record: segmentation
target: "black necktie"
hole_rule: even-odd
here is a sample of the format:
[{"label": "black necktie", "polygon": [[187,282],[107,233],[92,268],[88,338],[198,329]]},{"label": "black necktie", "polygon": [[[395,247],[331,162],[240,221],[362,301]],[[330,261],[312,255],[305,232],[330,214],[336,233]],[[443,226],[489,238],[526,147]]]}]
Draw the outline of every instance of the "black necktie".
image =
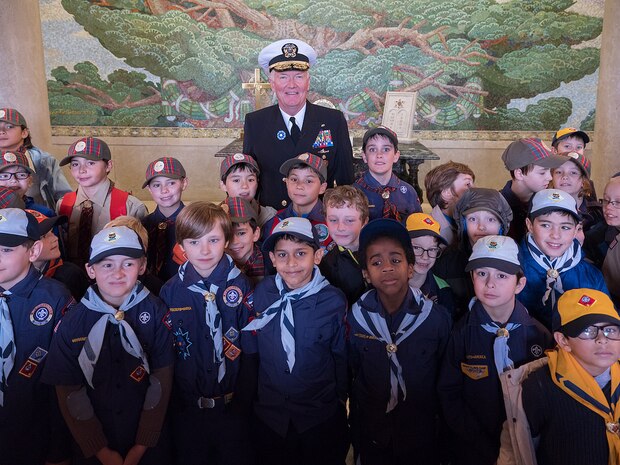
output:
[{"label": "black necktie", "polygon": [[290,121],[292,124],[290,132],[291,138],[294,144],[296,145],[299,140],[301,132],[299,127],[297,125],[295,119],[295,117],[290,117]]}]

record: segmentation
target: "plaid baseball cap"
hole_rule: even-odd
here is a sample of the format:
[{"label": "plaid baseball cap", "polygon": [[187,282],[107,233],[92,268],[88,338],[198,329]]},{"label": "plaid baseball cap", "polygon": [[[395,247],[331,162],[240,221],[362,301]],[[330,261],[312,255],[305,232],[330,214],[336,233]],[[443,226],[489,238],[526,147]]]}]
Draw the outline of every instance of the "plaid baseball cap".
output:
[{"label": "plaid baseball cap", "polygon": [[423,213],[413,213],[408,216],[406,222],[406,228],[410,238],[425,236],[430,236],[434,237],[447,246],[447,241],[440,233],[440,224],[430,215]]},{"label": "plaid baseball cap", "polygon": [[133,258],[142,258],[145,254],[143,245],[137,233],[133,230],[125,226],[104,228],[93,237],[90,248],[90,257],[87,265],[91,266],[107,257],[114,255],[121,255]]},{"label": "plaid baseball cap", "polygon": [[293,166],[301,163],[307,165],[315,171],[322,176],[324,181],[327,179],[327,164],[322,158],[310,153],[304,153],[299,155],[284,162],[280,167],[280,173],[285,176],[288,176],[290,170]]},{"label": "plaid baseball cap", "polygon": [[480,268],[487,267],[491,267],[512,275],[516,274],[521,271],[521,267],[518,255],[519,251],[517,244],[510,236],[490,235],[479,239],[473,246],[471,255],[468,263],[464,270],[468,272]]},{"label": "plaid baseball cap", "polygon": [[394,131],[389,128],[385,126],[378,126],[378,127],[367,130],[363,136],[362,151],[365,151],[367,143],[370,139],[376,135],[382,135],[388,138],[393,145],[396,152],[398,149],[398,139],[397,135]]},{"label": "plaid baseball cap", "polygon": [[289,217],[279,222],[274,228],[272,232],[263,243],[262,248],[263,252],[269,252],[273,250],[279,237],[285,235],[290,235],[314,245],[317,250],[320,246],[320,241],[317,232],[308,219],[299,217]]},{"label": "plaid baseball cap", "polygon": [[556,146],[559,141],[571,136],[576,136],[581,138],[585,144],[589,143],[590,139],[587,133],[576,128],[568,127],[569,128],[564,128],[557,131],[554,135],[552,139],[552,146]]},{"label": "plaid baseball cap", "polygon": [[575,218],[577,222],[582,221],[576,207],[576,201],[572,196],[561,190],[555,189],[545,189],[538,192],[533,196],[529,213],[529,216],[532,220],[537,217],[546,213],[559,210],[569,213]]},{"label": "plaid baseball cap", "polygon": [[249,155],[244,154],[240,153],[236,153],[232,155],[229,155],[221,162],[220,167],[220,178],[223,182],[227,176],[231,168],[235,165],[242,163],[252,166],[260,175],[260,170],[258,165],[255,159]]},{"label": "plaid baseball cap", "polygon": [[26,121],[22,114],[15,109],[11,108],[0,108],[0,121],[7,122],[13,124],[17,126],[22,126],[27,127]]},{"label": "plaid baseball cap", "polygon": [[599,323],[606,323],[614,325],[620,325],[620,319],[617,311],[609,296],[603,292],[597,290],[585,288],[578,288],[566,291],[561,295],[556,304],[556,308],[553,313],[552,324],[553,332],[558,331],[570,337],[577,337],[586,327]]},{"label": "plaid baseball cap", "polygon": [[553,154],[543,141],[537,138],[525,138],[512,142],[505,150],[501,156],[506,168],[510,171],[533,164],[547,168],[555,168],[561,165],[566,160],[557,155]]},{"label": "plaid baseball cap", "polygon": [[248,200],[240,197],[227,197],[222,206],[222,207],[228,214],[233,223],[245,223],[251,220],[257,221],[257,214],[256,210]]},{"label": "plaid baseball cap", "polygon": [[7,208],[5,209],[0,209],[0,245],[10,247],[14,247],[22,244],[28,240],[38,241],[40,238],[38,223],[35,217],[23,210],[15,208]]},{"label": "plaid baseball cap", "polygon": [[172,157],[162,157],[148,164],[145,176],[146,179],[142,186],[144,189],[154,177],[162,176],[173,179],[181,179],[186,177],[186,172],[180,161]]},{"label": "plaid baseball cap", "polygon": [[569,160],[575,163],[580,169],[585,176],[589,179],[591,174],[591,163],[589,159],[582,155],[576,152],[560,153],[560,155],[569,158],[564,160],[565,162]]},{"label": "plaid baseball cap", "polygon": [[7,187],[0,187],[0,209],[13,208],[23,208],[24,204],[23,199],[18,195],[17,195],[15,190]]},{"label": "plaid baseball cap", "polygon": [[78,140],[71,145],[68,150],[68,156],[63,159],[60,163],[60,166],[68,165],[73,157],[82,157],[89,160],[98,161],[102,160],[105,161],[111,160],[111,153],[109,147],[103,140],[93,137],[86,137]]},{"label": "plaid baseball cap", "polygon": [[51,217],[49,217],[35,210],[28,209],[24,210],[29,213],[37,219],[38,225],[39,233],[41,237],[48,233],[53,228],[58,225],[64,224],[68,222],[67,216],[62,215]]},{"label": "plaid baseball cap", "polygon": [[282,39],[268,45],[259,52],[258,61],[259,66],[267,73],[273,70],[278,71],[287,71],[292,70],[307,71],[316,61],[317,55],[315,50],[307,43],[298,39]]},{"label": "plaid baseball cap", "polygon": [[23,153],[18,151],[10,151],[0,150],[0,172],[4,169],[9,166],[18,166],[22,167],[26,169],[28,173],[32,174],[34,172],[30,166],[27,156]]}]

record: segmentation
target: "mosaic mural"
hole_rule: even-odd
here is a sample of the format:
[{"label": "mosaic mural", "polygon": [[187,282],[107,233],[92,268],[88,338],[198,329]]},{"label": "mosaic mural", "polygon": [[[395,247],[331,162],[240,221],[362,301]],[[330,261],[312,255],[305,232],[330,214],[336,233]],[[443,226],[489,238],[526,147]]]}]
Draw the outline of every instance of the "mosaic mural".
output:
[{"label": "mosaic mural", "polygon": [[242,128],[244,116],[255,108],[254,92],[241,86],[254,78],[258,51],[273,40],[294,36],[314,45],[320,57],[313,68],[310,99],[327,101],[344,112],[352,129],[360,129],[380,123],[386,90],[418,91],[414,129],[433,131],[551,131],[569,123],[591,131],[593,127],[603,0],[363,0],[222,0],[215,2],[200,0],[40,0],[48,73],[49,102],[53,126],[107,126],[137,128]]}]

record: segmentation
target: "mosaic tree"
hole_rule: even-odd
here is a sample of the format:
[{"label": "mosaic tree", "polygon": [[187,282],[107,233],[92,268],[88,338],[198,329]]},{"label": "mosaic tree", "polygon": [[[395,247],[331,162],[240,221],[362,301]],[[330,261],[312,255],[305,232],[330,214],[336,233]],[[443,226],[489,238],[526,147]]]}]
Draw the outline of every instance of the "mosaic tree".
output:
[{"label": "mosaic tree", "polygon": [[[599,51],[586,43],[601,34],[602,20],[568,12],[573,0],[511,1],[499,4],[492,0],[332,0],[328,1],[288,0],[275,2],[268,0],[61,0],[65,9],[109,50],[131,66],[145,69],[162,79],[157,91],[130,97],[126,104],[152,106],[154,98],[161,98],[161,114],[177,125],[181,121],[201,126],[241,125],[244,114],[252,109],[252,103],[239,84],[253,74],[258,51],[270,41],[291,36],[305,40],[315,47],[320,57],[312,72],[312,99],[325,98],[342,108],[353,126],[377,123],[386,90],[418,91],[417,120],[420,128],[510,129],[509,125],[525,126],[532,120],[537,126],[529,129],[555,129],[572,113],[570,99],[546,99],[528,107],[525,113],[506,109],[511,99],[532,97],[557,88],[561,82],[572,82],[597,70]],[[81,98],[74,82],[66,96]],[[111,110],[99,106],[106,115]],[[91,99],[85,102],[99,105]]]}]

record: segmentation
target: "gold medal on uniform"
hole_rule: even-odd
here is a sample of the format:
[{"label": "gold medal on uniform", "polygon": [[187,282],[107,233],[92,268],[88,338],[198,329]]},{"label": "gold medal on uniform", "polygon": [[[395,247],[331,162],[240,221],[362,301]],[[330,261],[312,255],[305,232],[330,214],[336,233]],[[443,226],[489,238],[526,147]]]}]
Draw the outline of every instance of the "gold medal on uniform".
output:
[{"label": "gold medal on uniform", "polygon": [[384,200],[386,200],[390,198],[390,192],[386,190],[387,191],[383,191],[383,193],[381,195]]},{"label": "gold medal on uniform", "polygon": [[160,230],[164,230],[167,229],[167,223],[165,222],[160,222],[158,225],[158,229]]},{"label": "gold medal on uniform", "polygon": [[552,268],[547,271],[547,275],[549,278],[556,279],[559,277],[559,272],[555,269]]},{"label": "gold medal on uniform", "polygon": [[216,297],[214,293],[208,292],[204,295],[205,301],[209,302],[213,302],[214,301]]},{"label": "gold medal on uniform", "polygon": [[505,328],[499,328],[496,333],[496,336],[499,337],[509,337],[509,331]]},{"label": "gold medal on uniform", "polygon": [[396,353],[397,351],[397,345],[392,343],[390,343],[386,345],[386,349],[388,353]]},{"label": "gold medal on uniform", "polygon": [[120,321],[124,320],[124,312],[125,311],[119,310],[115,312],[114,317],[117,321]]}]

